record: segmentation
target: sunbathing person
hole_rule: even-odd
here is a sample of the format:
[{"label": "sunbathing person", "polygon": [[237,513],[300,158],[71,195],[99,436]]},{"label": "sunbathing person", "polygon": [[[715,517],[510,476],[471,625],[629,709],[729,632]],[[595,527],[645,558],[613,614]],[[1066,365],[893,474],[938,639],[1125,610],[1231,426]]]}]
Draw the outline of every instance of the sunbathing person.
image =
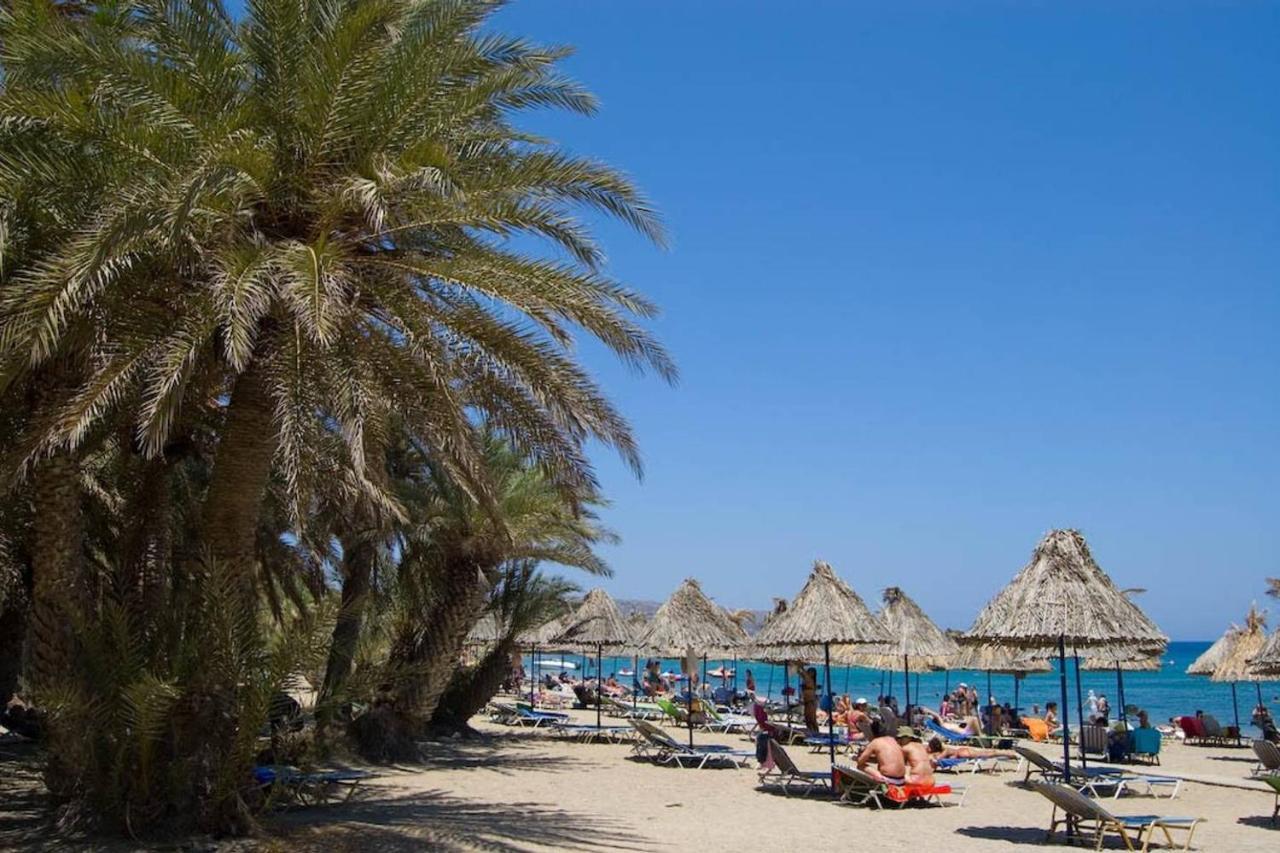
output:
[{"label": "sunbathing person", "polygon": [[964,745],[954,745],[944,744],[940,738],[935,736],[928,741],[927,749],[931,756],[935,760],[951,758],[968,759],[991,758],[1001,757],[1016,758],[1017,754],[1009,750],[989,749],[975,747]]},{"label": "sunbathing person", "polygon": [[879,721],[874,721],[872,725],[873,739],[861,750],[855,766],[880,781],[896,785],[906,784],[906,761],[902,748],[894,735],[886,732]]},{"label": "sunbathing person", "polygon": [[907,726],[903,726],[898,729],[896,739],[902,751],[906,765],[906,779],[907,783],[929,786],[934,785],[934,764],[929,752],[923,745],[913,729]]}]

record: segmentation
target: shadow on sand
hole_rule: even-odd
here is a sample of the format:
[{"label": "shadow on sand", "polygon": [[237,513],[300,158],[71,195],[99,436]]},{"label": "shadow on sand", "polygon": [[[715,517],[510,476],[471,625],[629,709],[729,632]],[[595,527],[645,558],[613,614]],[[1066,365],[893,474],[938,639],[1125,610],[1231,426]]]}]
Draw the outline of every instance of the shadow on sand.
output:
[{"label": "shadow on sand", "polygon": [[510,773],[522,770],[537,770],[541,772],[572,772],[585,768],[588,764],[575,757],[550,755],[538,749],[538,743],[518,739],[496,738],[484,740],[423,742],[420,746],[421,763],[417,765],[403,765],[397,768],[413,772],[436,768],[440,769],[481,770],[500,773]]},{"label": "shadow on sand", "polygon": [[[956,833],[976,839],[1007,842],[1016,845],[1045,845],[1046,833],[1044,829],[1023,827],[972,826],[957,828]],[[1103,849],[1126,849],[1124,843],[1117,835],[1109,835],[1104,840]],[[1053,841],[1061,843],[1067,839],[1061,831],[1054,835]],[[1087,846],[1092,847],[1093,843],[1091,835]]]},{"label": "shadow on sand", "polygon": [[544,804],[524,802],[495,802],[460,798],[439,789],[377,798],[368,794],[347,804],[305,810],[272,819],[269,829],[283,839],[290,850],[321,850],[332,853],[349,850],[414,851],[427,849],[449,851],[476,850],[504,851],[525,850],[532,844],[560,850],[655,850],[659,847],[613,819],[575,813]]}]

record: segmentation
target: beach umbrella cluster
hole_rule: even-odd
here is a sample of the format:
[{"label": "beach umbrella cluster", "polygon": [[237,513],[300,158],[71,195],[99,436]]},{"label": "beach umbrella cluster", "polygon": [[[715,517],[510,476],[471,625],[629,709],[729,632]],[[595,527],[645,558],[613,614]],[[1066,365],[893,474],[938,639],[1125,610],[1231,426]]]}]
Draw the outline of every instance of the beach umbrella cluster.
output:
[{"label": "beach umbrella cluster", "polygon": [[[755,647],[761,649],[800,650],[822,646],[825,665],[826,695],[831,696],[830,649],[832,644],[883,646],[892,643],[892,638],[854,590],[837,576],[829,564],[820,560],[815,563],[806,584],[788,608],[766,624],[755,638]],[[831,760],[834,764],[834,721],[828,713],[828,739]]]},{"label": "beach umbrella cluster", "polygon": [[616,648],[629,646],[635,642],[632,632],[613,599],[602,589],[597,588],[588,592],[579,606],[565,619],[560,633],[554,641],[573,645],[583,648],[595,648],[597,655],[597,729],[601,726],[603,682],[602,656],[604,647]]},{"label": "beach umbrella cluster", "polygon": [[[1080,727],[1084,724],[1080,690],[1079,659],[1081,655],[1116,659],[1163,653],[1169,638],[1124,594],[1098,566],[1079,530],[1051,530],[1037,545],[1028,564],[981,611],[965,637],[970,642],[1020,648],[1039,657],[1056,650],[1059,663],[1061,704],[1064,722],[1068,717],[1066,650],[1069,645],[1077,662],[1076,677],[1077,707]],[[1064,738],[1064,777],[1070,778],[1070,738]]]},{"label": "beach umbrella cluster", "polygon": [[958,644],[930,619],[920,606],[899,587],[893,586],[882,591],[882,607],[876,615],[880,623],[891,639],[889,643],[865,647],[842,645],[833,650],[833,657],[837,662],[882,670],[895,670],[900,664],[904,674],[904,706],[909,708],[911,704],[909,676],[912,669],[948,669],[961,652]]},{"label": "beach umbrella cluster", "polygon": [[[742,632],[725,611],[707,597],[696,580],[687,578],[659,608],[643,632],[635,641],[639,648],[666,656],[686,659],[693,653],[730,653],[740,645]],[[693,732],[694,700],[692,662],[685,664],[688,692],[688,721],[689,743],[693,745]]]}]

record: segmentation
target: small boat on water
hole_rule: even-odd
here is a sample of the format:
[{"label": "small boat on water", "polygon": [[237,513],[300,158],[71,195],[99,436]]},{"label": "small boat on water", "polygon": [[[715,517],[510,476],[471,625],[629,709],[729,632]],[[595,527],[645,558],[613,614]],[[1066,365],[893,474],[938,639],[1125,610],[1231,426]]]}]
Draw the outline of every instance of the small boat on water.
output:
[{"label": "small boat on water", "polygon": [[732,678],[735,674],[735,670],[732,668],[718,667],[714,669],[708,670],[707,674],[709,677],[722,678]]},{"label": "small boat on water", "polygon": [[569,661],[554,659],[539,659],[538,664],[539,668],[547,669],[574,670],[578,668],[576,663]]},{"label": "small boat on water", "polygon": [[626,668],[618,670],[617,675],[624,677],[630,677],[635,675],[635,671],[629,668]]}]

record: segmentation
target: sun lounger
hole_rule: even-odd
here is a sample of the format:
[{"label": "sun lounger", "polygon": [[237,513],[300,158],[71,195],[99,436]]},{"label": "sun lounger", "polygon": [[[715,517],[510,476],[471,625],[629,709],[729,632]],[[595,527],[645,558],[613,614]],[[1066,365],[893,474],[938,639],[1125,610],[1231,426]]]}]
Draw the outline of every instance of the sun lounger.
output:
[{"label": "sun lounger", "polygon": [[679,767],[693,766],[701,769],[712,763],[730,763],[736,768],[745,766],[756,754],[752,751],[734,750],[728,747],[712,745],[690,747],[675,740],[663,730],[645,721],[631,719],[630,724],[637,730],[643,740],[634,747],[632,753],[638,756],[648,758],[659,764],[673,764]]},{"label": "sun lounger", "polygon": [[1254,739],[1252,743],[1252,748],[1258,759],[1258,763],[1253,770],[1253,775],[1267,775],[1280,773],[1280,748],[1268,740]]},{"label": "sun lounger", "polygon": [[1140,728],[1130,731],[1130,757],[1134,760],[1140,760],[1157,765],[1161,764],[1159,755],[1162,743],[1162,736],[1158,730],[1151,728]]},{"label": "sun lounger", "polygon": [[1080,742],[1083,752],[1087,755],[1091,754],[1104,756],[1108,755],[1108,731],[1105,727],[1093,725],[1086,725],[1081,728]]},{"label": "sun lounger", "polygon": [[[1168,798],[1175,798],[1180,791],[1181,779],[1177,777],[1134,773],[1111,767],[1084,767],[1072,766],[1070,784],[1077,791],[1098,796],[1105,790],[1111,791],[1111,798],[1119,798],[1124,792],[1141,790],[1149,796],[1158,797],[1157,790],[1169,790]],[[1039,773],[1043,781],[1049,783],[1062,783],[1066,782],[1062,766],[1030,748],[1014,746],[1014,751],[1025,761],[1026,771],[1023,782],[1030,783],[1032,773]]]},{"label": "sun lounger", "polygon": [[606,742],[611,743],[618,743],[634,738],[635,730],[630,726],[598,726],[591,724],[551,723],[552,730],[557,734],[572,738],[584,743]]},{"label": "sun lounger", "polygon": [[757,723],[754,718],[746,716],[728,713],[722,713],[704,703],[703,710],[707,718],[703,725],[707,730],[728,733],[734,732],[750,734],[757,729]]},{"label": "sun lounger", "polygon": [[1280,819],[1280,775],[1267,776],[1262,777],[1262,781],[1274,789],[1276,795],[1273,813],[1271,817],[1271,823],[1275,826]]},{"label": "sun lounger", "polygon": [[345,792],[339,801],[344,803],[351,798],[363,781],[374,776],[371,772],[356,770],[331,770],[304,772],[294,767],[282,765],[263,765],[253,768],[256,782],[268,790],[268,802],[288,800],[303,806],[322,804],[329,801],[331,793],[339,791]]},{"label": "sun lounger", "polygon": [[1047,740],[1049,735],[1047,723],[1043,719],[1028,717],[1023,717],[1021,721],[1031,739],[1037,742],[1043,742]]},{"label": "sun lounger", "polygon": [[1017,767],[1021,768],[1021,760],[1010,756],[998,755],[969,758],[943,758],[936,761],[936,767],[941,772],[975,774],[981,772],[996,772],[1009,762],[1017,762]]},{"label": "sun lounger", "polygon": [[1046,840],[1051,840],[1060,825],[1075,834],[1094,835],[1096,849],[1100,850],[1106,833],[1113,833],[1119,836],[1128,850],[1137,850],[1136,844],[1141,843],[1141,850],[1147,851],[1158,828],[1170,847],[1176,846],[1171,831],[1187,832],[1183,849],[1188,851],[1195,829],[1203,819],[1149,815],[1114,815],[1099,804],[1066,785],[1044,782],[1034,782],[1032,787],[1052,802],[1054,807]]},{"label": "sun lounger", "polygon": [[657,704],[648,702],[638,702],[633,705],[619,700],[613,697],[605,696],[604,701],[604,710],[612,716],[627,719],[636,718],[650,720],[662,720],[666,715],[662,708]]},{"label": "sun lounger", "polygon": [[903,805],[914,800],[942,804],[941,796],[958,795],[956,805],[962,805],[967,789],[959,785],[939,785],[925,786],[910,784],[898,786],[884,783],[867,773],[851,765],[837,764],[833,766],[834,783],[840,795],[840,802],[855,805],[872,805],[879,810],[885,808],[886,802]]},{"label": "sun lounger", "polygon": [[552,712],[531,710],[522,706],[505,703],[493,703],[491,717],[495,722],[499,722],[509,725],[537,728],[545,724],[564,723],[568,722],[570,718],[567,714]]},{"label": "sun lounger", "polygon": [[945,741],[955,744],[965,744],[974,746],[991,747],[997,746],[999,742],[1006,739],[985,735],[973,735],[952,731],[931,718],[926,718],[925,723],[926,727]]},{"label": "sun lounger", "polygon": [[771,738],[767,741],[767,759],[763,765],[759,780],[762,786],[775,786],[781,788],[785,796],[789,794],[792,785],[801,786],[805,797],[815,789],[830,791],[831,774],[827,771],[803,771],[798,768],[782,746]]}]

